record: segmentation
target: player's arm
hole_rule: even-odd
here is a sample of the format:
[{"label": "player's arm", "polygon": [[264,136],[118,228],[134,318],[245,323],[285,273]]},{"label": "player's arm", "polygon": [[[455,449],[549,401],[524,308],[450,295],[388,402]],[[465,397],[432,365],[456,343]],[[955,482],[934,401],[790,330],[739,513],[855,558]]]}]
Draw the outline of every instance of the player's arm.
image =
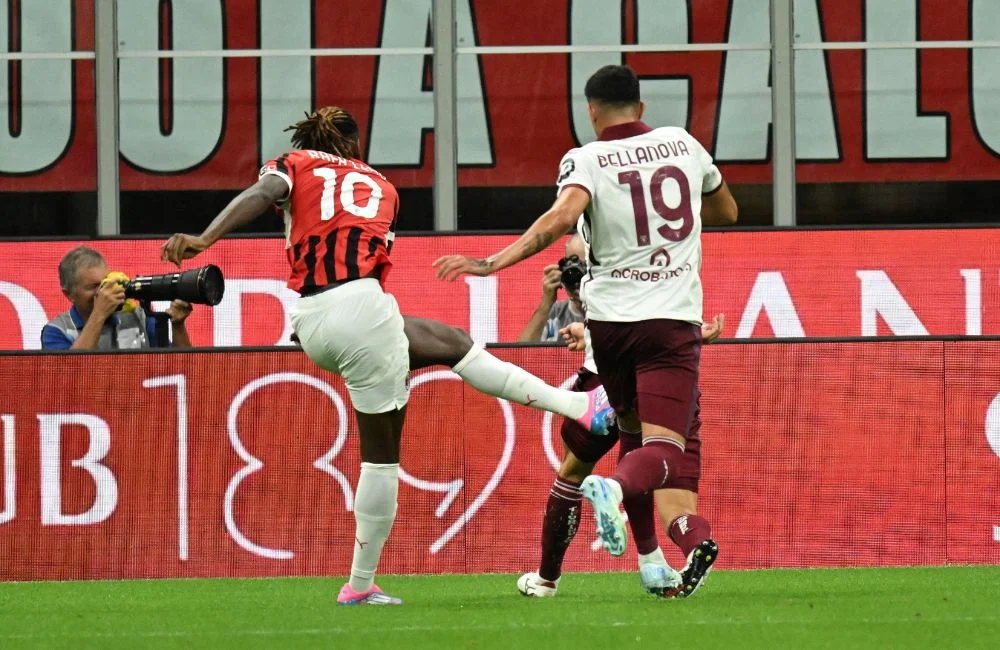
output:
[{"label": "player's arm", "polygon": [[552,207],[539,217],[529,229],[515,242],[498,253],[485,259],[471,258],[459,255],[444,256],[434,262],[438,278],[452,281],[464,274],[486,276],[513,265],[538,253],[570,231],[590,203],[590,195],[587,191],[576,186],[566,186],[560,193]]},{"label": "player's arm", "polygon": [[209,247],[226,234],[250,223],[267,210],[271,205],[284,199],[289,194],[289,186],[286,180],[274,174],[263,174],[255,184],[242,192],[228,204],[210,224],[200,236],[181,234],[174,234],[161,248],[161,260],[175,263],[179,267],[183,259],[190,259]]},{"label": "player's arm", "polygon": [[722,226],[735,224],[738,217],[738,211],[737,204],[712,157],[700,142],[692,136],[691,141],[693,152],[702,168],[703,173],[702,182],[702,205],[700,213],[702,224],[710,226]]},{"label": "player's arm", "polygon": [[725,181],[721,181],[720,185],[713,191],[702,196],[701,218],[704,225],[713,226],[720,226],[733,225],[737,222],[738,214],[738,206]]}]

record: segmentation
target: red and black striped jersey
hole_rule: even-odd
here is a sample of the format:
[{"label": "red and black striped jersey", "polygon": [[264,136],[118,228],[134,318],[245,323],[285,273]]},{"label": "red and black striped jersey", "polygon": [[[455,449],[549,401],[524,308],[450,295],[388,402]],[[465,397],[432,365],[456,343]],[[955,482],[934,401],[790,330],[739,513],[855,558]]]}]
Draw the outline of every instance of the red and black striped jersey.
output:
[{"label": "red and black striped jersey", "polygon": [[323,286],[332,282],[374,276],[384,285],[391,267],[389,256],[394,236],[399,205],[397,190],[382,174],[360,161],[311,150],[293,150],[270,161],[261,168],[260,175],[273,174],[285,180],[289,187],[288,197],[278,204],[284,215],[287,255],[292,270],[287,287],[300,292],[306,288]]}]

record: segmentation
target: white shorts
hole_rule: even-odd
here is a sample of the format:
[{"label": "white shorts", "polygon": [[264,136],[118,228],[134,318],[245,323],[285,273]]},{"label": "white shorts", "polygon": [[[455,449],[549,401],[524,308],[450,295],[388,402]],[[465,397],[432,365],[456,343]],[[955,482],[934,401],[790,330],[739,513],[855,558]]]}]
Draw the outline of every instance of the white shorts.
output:
[{"label": "white shorts", "polygon": [[401,409],[408,402],[409,345],[404,333],[404,323],[395,298],[384,292],[376,279],[366,277],[311,296],[299,298],[290,312],[291,322],[305,353],[320,367],[343,377],[355,409],[363,413],[375,414]]}]

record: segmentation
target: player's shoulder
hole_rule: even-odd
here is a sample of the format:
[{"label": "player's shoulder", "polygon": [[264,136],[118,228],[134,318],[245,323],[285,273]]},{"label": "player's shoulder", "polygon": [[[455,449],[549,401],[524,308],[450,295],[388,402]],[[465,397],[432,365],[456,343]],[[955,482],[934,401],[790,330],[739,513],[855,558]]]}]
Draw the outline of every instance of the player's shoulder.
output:
[{"label": "player's shoulder", "polygon": [[259,171],[260,176],[266,173],[277,173],[289,175],[293,169],[299,167],[306,158],[302,150],[291,150],[282,153],[274,157],[263,164]]},{"label": "player's shoulder", "polygon": [[304,150],[299,150],[298,149],[286,151],[273,157],[269,162],[272,163],[279,163],[285,165],[291,164],[307,157]]},{"label": "player's shoulder", "polygon": [[658,137],[668,141],[684,141],[693,147],[693,151],[707,151],[707,147],[691,133],[682,127],[676,126],[667,126],[653,130],[659,132]]},{"label": "player's shoulder", "polygon": [[595,141],[586,143],[580,146],[569,149],[563,156],[561,164],[561,168],[565,173],[565,168],[569,165],[571,160],[574,166],[591,167],[597,159],[597,155],[601,150],[599,141]]},{"label": "player's shoulder", "polygon": [[[579,155],[587,151],[586,144],[578,147],[574,147],[570,149],[563,155],[563,159],[571,158],[575,156]],[[593,143],[588,143],[589,144]]]},{"label": "player's shoulder", "polygon": [[684,128],[679,126],[661,126],[651,130],[647,135],[660,140],[674,140],[683,139],[691,141],[696,141],[693,135]]}]

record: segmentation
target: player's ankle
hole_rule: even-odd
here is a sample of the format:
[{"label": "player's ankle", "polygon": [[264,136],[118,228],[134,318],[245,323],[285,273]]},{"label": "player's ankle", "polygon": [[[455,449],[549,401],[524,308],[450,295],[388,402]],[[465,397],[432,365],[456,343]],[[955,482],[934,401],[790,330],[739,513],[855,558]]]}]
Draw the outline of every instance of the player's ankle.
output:
[{"label": "player's ankle", "polygon": [[621,484],[616,479],[612,478],[606,478],[605,480],[608,487],[619,503],[623,500],[623,489]]},{"label": "player's ankle", "polygon": [[540,568],[537,575],[540,580],[553,583],[553,585],[557,586],[561,576],[561,572],[555,575],[555,577],[547,577]]},{"label": "player's ankle", "polygon": [[661,548],[658,547],[649,553],[645,554],[638,554],[638,563],[640,567],[646,564],[667,564],[666,560]]}]

